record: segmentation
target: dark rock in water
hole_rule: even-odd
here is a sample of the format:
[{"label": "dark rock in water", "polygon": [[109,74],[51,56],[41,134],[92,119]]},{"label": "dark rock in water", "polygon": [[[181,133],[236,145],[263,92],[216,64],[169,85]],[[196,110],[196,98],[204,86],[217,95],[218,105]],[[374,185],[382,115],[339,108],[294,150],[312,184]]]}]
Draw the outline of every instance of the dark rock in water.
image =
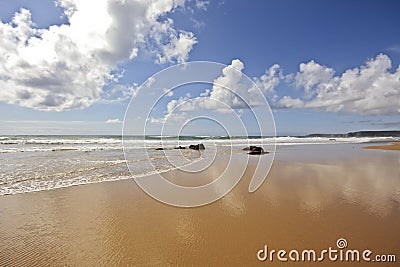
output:
[{"label": "dark rock in water", "polygon": [[186,149],[186,147],[182,146],[178,146],[178,147],[173,148],[175,149]]},{"label": "dark rock in water", "polygon": [[201,143],[196,145],[191,145],[190,144],[189,149],[198,150],[205,150],[205,146]]},{"label": "dark rock in water", "polygon": [[248,152],[248,154],[253,155],[259,155],[264,154],[269,152],[265,152],[262,147],[255,146],[251,146],[252,148],[250,152]]},{"label": "dark rock in water", "polygon": [[164,148],[157,148],[154,150],[164,150]]},{"label": "dark rock in water", "polygon": [[198,150],[199,150],[199,145],[191,145],[190,144],[189,149]]},{"label": "dark rock in water", "polygon": [[252,150],[256,148],[256,146],[251,146],[243,148],[243,150],[247,151]]}]

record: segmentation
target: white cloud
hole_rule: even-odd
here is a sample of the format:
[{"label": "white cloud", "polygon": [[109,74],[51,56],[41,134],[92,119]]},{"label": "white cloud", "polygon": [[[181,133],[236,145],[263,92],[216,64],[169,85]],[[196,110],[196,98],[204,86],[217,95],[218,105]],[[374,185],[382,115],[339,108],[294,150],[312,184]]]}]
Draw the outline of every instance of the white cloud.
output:
[{"label": "white cloud", "polygon": [[[209,98],[215,100],[225,103],[229,106],[233,108],[242,108],[247,107],[243,101],[244,100],[248,100],[248,95],[247,91],[248,89],[245,85],[241,83],[242,75],[243,77],[242,71],[244,68],[244,64],[238,59],[234,59],[229,66],[225,67],[222,71],[222,75],[215,79],[211,90]],[[209,101],[203,104],[206,107],[213,108],[215,105],[215,108],[221,108],[217,101]],[[207,101],[207,97],[203,99]]]},{"label": "white cloud", "polygon": [[[277,64],[275,64],[266,70],[265,74],[264,74],[259,77],[255,77],[254,76],[253,81],[257,86],[263,93],[264,95],[274,101],[277,97],[275,90],[275,89],[279,84],[281,81],[287,79],[287,78],[288,77],[283,75],[281,67]],[[257,96],[257,92],[252,91],[257,89],[253,87],[249,89],[250,94],[253,92]]]},{"label": "white cloud", "polygon": [[127,101],[133,97],[137,91],[139,87],[138,84],[133,83],[135,84],[131,85],[127,85],[117,84],[112,87],[111,90],[104,91],[102,95],[101,96],[101,100],[98,101],[101,103],[111,103]]},{"label": "white cloud", "polygon": [[224,113],[228,112],[232,109],[239,109],[252,107],[266,103],[261,98],[264,96],[268,96],[275,97],[275,88],[284,77],[278,64],[276,64],[269,68],[262,76],[253,78],[254,84],[250,83],[244,76],[242,72],[244,68],[243,62],[238,59],[234,59],[229,66],[222,69],[222,74],[213,81],[212,89],[207,89],[201,93],[199,97],[191,98],[188,96],[175,100],[170,101],[167,106],[167,114],[169,114],[172,109],[178,106],[177,110],[186,111],[197,109],[210,109],[219,111]]},{"label": "white cloud", "polygon": [[295,99],[290,96],[284,96],[279,102],[279,106],[277,107],[294,108],[299,108],[304,107],[304,105],[303,101],[299,99]]},{"label": "white cloud", "polygon": [[[284,75],[280,66],[276,64],[272,66],[262,75],[252,79],[254,84],[247,82],[242,72],[244,65],[240,60],[236,59],[228,66],[222,69],[221,75],[214,80],[212,87],[200,93],[198,97],[192,97],[188,95],[172,100],[167,104],[164,118],[154,120],[154,122],[163,123],[169,116],[184,119],[183,113],[196,110],[207,109],[225,113],[230,112],[234,109],[243,109],[260,105],[265,103],[262,98],[267,97],[274,108],[310,108],[318,110],[334,112],[344,112],[375,115],[388,114],[398,114],[400,110],[400,66],[396,71],[391,71],[392,67],[390,57],[380,54],[375,58],[368,61],[362,67],[346,70],[342,75],[337,75],[333,69],[319,64],[314,61],[300,64],[300,71],[295,74]],[[282,82],[302,89],[304,97],[296,98],[288,95],[278,98],[277,86]]]},{"label": "white cloud", "polygon": [[174,99],[175,100],[171,100],[167,105],[167,113],[170,114],[173,110],[177,104],[178,102],[178,101]]},{"label": "white cloud", "polygon": [[287,96],[281,99],[278,104],[282,107],[293,108],[301,107],[312,108],[326,111],[335,112],[339,111],[360,114],[376,115],[395,114],[400,113],[400,66],[393,72],[391,72],[392,64],[390,59],[387,55],[379,54],[373,59],[369,60],[361,67],[346,70],[342,75],[335,75],[334,71],[330,68],[318,64],[313,61],[300,65],[300,71],[296,76],[296,85],[304,89],[305,95],[302,99],[294,99]]},{"label": "white cloud", "polygon": [[199,97],[191,97],[190,93],[178,99],[171,100],[167,105],[167,110],[164,118],[170,117],[172,115],[181,112],[205,109],[217,110],[223,113],[230,112],[230,108],[247,108],[241,97],[248,101],[248,91],[249,87],[241,83],[241,80],[243,75],[241,71],[244,67],[243,63],[239,59],[234,59],[231,64],[223,69],[221,76],[220,76],[214,80],[212,88],[208,89],[201,93]]},{"label": "white cloud", "polygon": [[195,3],[196,8],[200,9],[204,9],[202,10],[207,11],[208,5],[211,3],[208,1],[200,0],[196,0]]},{"label": "white cloud", "polygon": [[198,97],[192,97],[189,93],[177,99],[173,99],[167,103],[164,116],[160,118],[151,118],[150,123],[160,124],[165,123],[167,119],[175,121],[185,121],[187,112],[206,109],[215,111],[226,114],[233,112],[233,109],[244,109],[260,105],[265,104],[262,98],[266,96],[276,97],[275,88],[285,77],[282,73],[280,66],[276,64],[266,70],[265,74],[258,77],[253,78],[254,84],[244,77],[242,70],[245,68],[243,62],[238,59],[233,59],[231,64],[222,69],[221,75],[214,80],[211,88],[200,93]]},{"label": "white cloud", "polygon": [[334,74],[334,70],[320,65],[316,63],[313,60],[308,63],[300,63],[300,72],[296,74],[295,80],[296,86],[304,88],[307,97],[312,97],[314,90],[315,86],[322,83],[329,82],[332,78]]},{"label": "white cloud", "polygon": [[179,122],[181,123],[187,120],[187,113],[183,112],[178,112],[180,113],[171,113],[167,114],[163,117],[159,118],[152,117],[150,118],[150,122],[153,124],[163,124],[167,122],[168,121]]},{"label": "white cloud", "polygon": [[253,83],[243,75],[242,70],[245,68],[243,62],[238,59],[234,59],[229,66],[222,69],[221,75],[214,80],[211,88],[200,93],[198,97],[194,97],[189,93],[176,99],[171,100],[167,103],[163,118],[150,118],[150,122],[156,124],[163,124],[168,120],[181,122],[186,120],[189,112],[203,110],[212,110],[220,113],[227,114],[234,112],[234,109],[244,109],[264,104],[263,98],[266,94],[275,98],[275,88],[281,80],[285,78],[278,64],[276,64],[271,67],[260,77],[253,78]]},{"label": "white cloud", "polygon": [[174,95],[174,94],[173,90],[165,88],[164,87],[163,91],[166,96],[170,97]]},{"label": "white cloud", "polygon": [[188,58],[189,52],[193,46],[197,43],[197,41],[192,32],[187,32],[183,31],[178,34],[173,30],[170,36],[171,38],[169,43],[165,45],[162,45],[161,40],[158,44],[161,48],[159,53],[157,54],[158,58],[157,62],[161,64],[177,61],[179,63],[185,62]]},{"label": "white cloud", "polygon": [[156,118],[152,117],[149,119],[150,123],[155,124],[161,124],[165,123],[165,120],[167,119],[163,118]]},{"label": "white cloud", "polygon": [[118,119],[109,119],[104,123],[111,124],[119,124],[123,122],[117,118]]},{"label": "white cloud", "polygon": [[155,79],[154,77],[150,77],[144,82],[143,87],[144,88],[151,88],[151,86],[155,83]]},{"label": "white cloud", "polygon": [[22,8],[9,23],[0,22],[0,89],[0,101],[20,105],[26,107],[43,110],[61,111],[67,109],[87,107],[102,98],[103,87],[110,82],[118,80],[120,74],[114,74],[120,63],[135,59],[139,52],[150,50],[160,63],[181,62],[187,60],[189,52],[197,41],[193,33],[175,29],[172,19],[167,18],[168,14],[185,5],[184,1],[160,0],[153,1],[147,0],[136,1],[130,0],[123,1],[113,0],[58,0],[57,4],[63,8],[68,24],[56,25],[41,29],[35,28],[30,11]]}]

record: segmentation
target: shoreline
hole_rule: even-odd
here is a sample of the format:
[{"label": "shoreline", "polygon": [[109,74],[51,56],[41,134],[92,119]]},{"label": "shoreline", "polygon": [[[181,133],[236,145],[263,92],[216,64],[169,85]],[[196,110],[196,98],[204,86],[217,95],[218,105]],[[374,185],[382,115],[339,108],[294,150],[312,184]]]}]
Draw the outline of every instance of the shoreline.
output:
[{"label": "shoreline", "polygon": [[[279,155],[279,149],[287,147],[300,148],[304,146],[307,147],[315,147],[315,149],[323,148],[328,146],[339,147],[348,147],[357,148],[361,150],[400,150],[400,141],[391,142],[389,145],[387,141],[383,141],[377,142],[375,141],[368,144],[376,144],[383,143],[386,145],[374,145],[364,146],[368,143],[341,143],[319,144],[313,144],[307,143],[299,145],[287,145],[276,144],[276,148],[275,155]],[[24,192],[14,192],[10,193],[0,194],[0,198],[4,196],[10,196],[22,194],[32,193],[55,190],[72,187],[81,186],[100,183],[107,182],[116,182],[126,180],[133,179],[127,168],[122,176],[118,178],[110,178],[102,180],[88,181],[79,181],[75,183],[68,185],[59,186],[52,188],[38,188],[40,189]],[[171,177],[170,173],[174,174],[177,169],[180,169],[176,167],[174,168],[160,171],[159,173],[167,177]],[[297,158],[290,155],[286,155],[285,158],[280,158],[283,160],[287,160],[291,161]],[[143,178],[147,177],[152,176],[154,172],[150,173],[137,176],[137,178]],[[301,157],[314,158],[313,154],[307,153]],[[239,154],[238,152],[233,154],[244,156],[248,154],[243,152],[241,148]],[[227,154],[221,154],[216,158],[222,158],[227,156]],[[185,179],[179,178],[184,185],[186,183]],[[326,156],[330,158],[328,155],[324,155],[323,158]],[[258,158],[257,156],[252,159]],[[172,182],[175,179],[171,179]],[[123,165],[125,166],[125,162]]]}]

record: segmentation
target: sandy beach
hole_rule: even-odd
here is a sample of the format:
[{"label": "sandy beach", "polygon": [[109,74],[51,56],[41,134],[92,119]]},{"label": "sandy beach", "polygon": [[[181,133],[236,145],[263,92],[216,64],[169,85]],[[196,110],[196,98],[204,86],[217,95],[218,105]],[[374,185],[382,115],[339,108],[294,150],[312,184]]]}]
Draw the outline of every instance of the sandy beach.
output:
[{"label": "sandy beach", "polygon": [[[271,249],[299,250],[310,249],[321,250],[330,247],[336,248],[336,240],[345,238],[349,248],[362,250],[369,249],[375,254],[396,254],[399,262],[400,232],[400,154],[396,151],[364,150],[360,144],[339,144],[334,145],[306,145],[278,147],[274,164],[267,179],[257,192],[250,194],[247,190],[254,167],[251,161],[241,181],[229,194],[214,203],[199,208],[177,208],[163,204],[147,196],[132,179],[77,186],[46,191],[4,196],[0,196],[0,266],[91,266],[95,265],[106,266],[126,265],[139,266],[308,266],[365,266],[366,262],[332,262],[327,259],[318,263],[302,262],[259,261],[256,253],[266,245]],[[222,170],[228,158],[220,156],[215,164],[197,176],[200,180],[208,181]],[[198,184],[199,180],[186,181],[184,173],[176,170],[165,174],[165,178],[180,184]],[[398,266],[398,262],[375,263],[369,262],[370,266]],[[239,159],[248,155],[236,155]]]},{"label": "sandy beach", "polygon": [[380,146],[368,146],[364,148],[368,149],[373,149],[390,150],[400,150],[400,142],[394,142],[388,145]]},{"label": "sandy beach", "polygon": [[72,0],[22,1],[0,0],[0,267],[94,266],[225,267],[279,266],[310,267],[400,267],[400,1],[305,1],[145,0]]}]

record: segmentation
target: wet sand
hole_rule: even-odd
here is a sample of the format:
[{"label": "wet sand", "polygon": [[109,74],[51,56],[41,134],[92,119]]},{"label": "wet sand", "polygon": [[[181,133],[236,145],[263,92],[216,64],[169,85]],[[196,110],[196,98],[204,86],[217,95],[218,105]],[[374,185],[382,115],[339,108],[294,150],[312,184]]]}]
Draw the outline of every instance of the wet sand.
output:
[{"label": "wet sand", "polygon": [[[312,266],[366,266],[366,262],[354,263],[324,261],[316,263],[302,262],[257,261],[256,253],[266,245],[274,250],[309,249],[321,250],[329,247],[336,248],[336,241],[340,238],[346,238],[349,248],[362,250],[369,249],[375,254],[397,254],[397,263],[367,263],[372,266],[398,266],[400,259],[400,154],[396,151],[363,150],[361,145],[309,145],[278,147],[276,159],[267,180],[257,191],[251,194],[247,191],[254,165],[250,164],[238,185],[224,198],[206,206],[195,208],[176,208],[161,203],[149,197],[131,180],[93,184],[46,191],[0,197],[0,266],[91,265],[176,266]],[[179,184],[197,184],[211,180],[223,170],[227,158],[221,157],[218,162],[197,177],[189,182],[179,170],[165,174],[166,178]],[[235,160],[240,160],[248,155],[239,155]]]},{"label": "wet sand", "polygon": [[389,145],[379,146],[370,146],[364,147],[367,149],[373,149],[390,150],[400,150],[400,142],[394,142]]}]

